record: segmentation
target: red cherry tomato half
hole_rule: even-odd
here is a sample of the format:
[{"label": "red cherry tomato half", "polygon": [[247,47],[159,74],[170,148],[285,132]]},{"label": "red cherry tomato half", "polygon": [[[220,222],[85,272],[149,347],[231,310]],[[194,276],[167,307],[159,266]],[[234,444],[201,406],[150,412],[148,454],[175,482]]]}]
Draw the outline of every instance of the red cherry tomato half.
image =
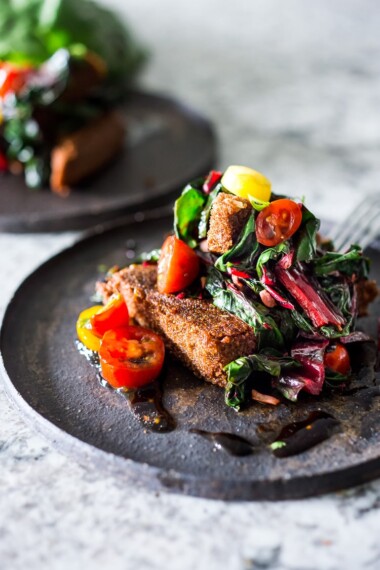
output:
[{"label": "red cherry tomato half", "polygon": [[133,389],[151,382],[157,378],[163,366],[165,351],[164,343],[160,337],[150,330],[135,325],[108,331],[104,334],[99,350],[99,354],[102,376],[115,388],[123,387]]},{"label": "red cherry tomato half", "polygon": [[30,67],[23,67],[10,63],[5,62],[0,64],[0,97],[4,96],[10,92],[18,93],[26,83],[28,77],[31,72],[32,68]]},{"label": "red cherry tomato half", "polygon": [[272,202],[258,214],[256,222],[256,233],[257,241],[263,245],[270,247],[274,246],[291,237],[298,229],[302,221],[302,212],[300,206],[294,201],[287,199],[280,199]]},{"label": "red cherry tomato half", "polygon": [[123,297],[119,294],[111,297],[108,303],[98,312],[92,316],[90,320],[92,329],[95,334],[102,336],[107,330],[120,328],[129,325],[129,313]]},{"label": "red cherry tomato half", "polygon": [[348,375],[350,371],[350,359],[349,354],[346,348],[342,344],[336,343],[327,348],[324,359],[324,363],[325,367],[330,369],[343,375]]},{"label": "red cherry tomato half", "polygon": [[169,236],[165,241],[162,247],[157,269],[158,273],[157,280],[158,289],[160,293],[174,293],[183,290],[195,280],[199,273],[200,266],[197,254],[184,242],[174,236]]}]

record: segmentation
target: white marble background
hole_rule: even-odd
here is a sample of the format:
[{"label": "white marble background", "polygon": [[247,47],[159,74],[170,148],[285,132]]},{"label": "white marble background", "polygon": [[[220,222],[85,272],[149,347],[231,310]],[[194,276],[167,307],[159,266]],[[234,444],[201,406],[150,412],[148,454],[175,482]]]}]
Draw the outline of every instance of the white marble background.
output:
[{"label": "white marble background", "polygon": [[[153,55],[141,81],[146,88],[169,92],[211,117],[217,126],[220,142],[221,167],[233,163],[249,164],[268,174],[277,190],[305,196],[308,204],[321,216],[338,221],[366,194],[379,192],[380,115],[380,4],[375,0],[195,0],[187,2],[176,0],[108,0],[107,4],[116,6],[133,24],[138,34],[150,47]],[[117,479],[85,468],[55,451],[53,447],[27,427],[0,390],[0,570],[87,569],[248,570],[268,568],[275,570],[350,570],[379,568],[380,481],[346,492],[297,502],[234,504],[143,492],[121,485]],[[0,316],[17,285],[39,263],[78,237],[76,233],[56,235],[0,235],[1,298]]]}]

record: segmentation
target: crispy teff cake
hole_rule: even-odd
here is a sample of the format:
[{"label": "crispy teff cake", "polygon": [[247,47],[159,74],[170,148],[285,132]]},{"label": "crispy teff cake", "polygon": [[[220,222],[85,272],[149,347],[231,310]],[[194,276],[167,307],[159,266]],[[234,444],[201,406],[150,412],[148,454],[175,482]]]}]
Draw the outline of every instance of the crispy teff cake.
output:
[{"label": "crispy teff cake", "polygon": [[221,192],[216,198],[211,210],[207,240],[208,248],[212,253],[222,254],[228,251],[236,242],[252,211],[252,207],[248,200],[234,195]]},{"label": "crispy teff cake", "polygon": [[121,292],[126,302],[131,317],[140,325],[150,328],[162,336],[167,348],[199,377],[225,388],[227,377],[223,367],[240,356],[251,354],[256,351],[256,338],[252,328],[236,317],[215,307],[210,301],[190,298],[180,299],[174,295],[160,294],[155,287],[157,272],[155,266],[133,265],[115,274],[107,283],[98,283],[98,291],[102,293],[105,300],[115,291]]},{"label": "crispy teff cake", "polygon": [[51,168],[50,187],[57,194],[67,194],[69,188],[83,179],[97,171],[111,161],[121,149],[124,143],[125,131],[123,118],[117,111],[111,111],[61,139],[53,149],[51,156]]}]

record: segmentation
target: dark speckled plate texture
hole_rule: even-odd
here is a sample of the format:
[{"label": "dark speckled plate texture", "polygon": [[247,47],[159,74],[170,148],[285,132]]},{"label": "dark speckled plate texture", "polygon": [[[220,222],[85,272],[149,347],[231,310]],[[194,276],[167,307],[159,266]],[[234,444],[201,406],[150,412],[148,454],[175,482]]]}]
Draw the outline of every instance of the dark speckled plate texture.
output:
[{"label": "dark speckled plate texture", "polygon": [[[126,251],[135,239],[137,252],[159,246],[165,233],[170,229],[171,219],[151,213],[145,220],[138,222],[130,220],[115,228],[107,229],[89,237],[51,259],[24,281],[8,307],[2,328],[1,343],[6,391],[26,419],[61,449],[94,469],[107,470],[119,476],[121,482],[140,485],[154,491],[168,491],[211,498],[230,500],[273,500],[304,497],[349,487],[380,476],[380,397],[370,397],[365,390],[349,396],[337,396],[303,400],[297,405],[284,403],[275,408],[255,403],[240,414],[226,407],[223,400],[223,391],[200,381],[178,363],[168,359],[163,389],[164,403],[176,421],[176,430],[166,434],[145,431],[131,413],[125,400],[118,394],[100,386],[90,365],[78,352],[75,345],[75,322],[79,312],[90,305],[96,279],[100,276],[99,263],[108,266],[126,264]],[[275,458],[260,439],[257,429],[261,423],[276,430],[289,421],[304,419],[310,410],[326,410],[342,422],[342,430],[323,443],[297,456],[286,458]],[[238,458],[217,449],[208,441],[188,431],[192,428],[231,432],[245,437],[261,449],[254,455]],[[380,253],[370,249],[373,262],[373,275],[380,280]],[[375,304],[372,317],[363,324],[375,331],[379,304]],[[365,372],[361,381],[367,382]]]},{"label": "dark speckled plate texture", "polygon": [[204,174],[211,168],[215,160],[216,148],[215,138],[210,123],[195,112],[174,100],[158,95],[141,92],[130,93],[124,108],[127,130],[126,142],[123,152],[106,168],[74,189],[68,197],[62,198],[45,189],[37,191],[27,188],[20,176],[4,175],[0,176],[0,231],[16,232],[31,231],[60,231],[86,228],[140,209],[156,207],[169,202],[187,181]]}]

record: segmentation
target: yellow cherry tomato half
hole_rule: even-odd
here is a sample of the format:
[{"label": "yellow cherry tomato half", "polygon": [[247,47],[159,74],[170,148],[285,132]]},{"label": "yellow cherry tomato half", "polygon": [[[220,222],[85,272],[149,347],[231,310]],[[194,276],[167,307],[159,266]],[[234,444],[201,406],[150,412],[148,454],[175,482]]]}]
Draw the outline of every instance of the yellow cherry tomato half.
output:
[{"label": "yellow cherry tomato half", "polygon": [[78,339],[90,350],[99,352],[99,350],[102,337],[97,335],[92,329],[91,318],[102,310],[104,310],[104,305],[96,305],[82,311],[79,316],[76,324],[76,328]]},{"label": "yellow cherry tomato half", "polygon": [[224,188],[230,192],[238,196],[249,200],[254,199],[265,202],[269,202],[271,195],[271,183],[263,174],[248,167],[235,165],[232,165],[227,168],[221,180],[221,183]]}]

